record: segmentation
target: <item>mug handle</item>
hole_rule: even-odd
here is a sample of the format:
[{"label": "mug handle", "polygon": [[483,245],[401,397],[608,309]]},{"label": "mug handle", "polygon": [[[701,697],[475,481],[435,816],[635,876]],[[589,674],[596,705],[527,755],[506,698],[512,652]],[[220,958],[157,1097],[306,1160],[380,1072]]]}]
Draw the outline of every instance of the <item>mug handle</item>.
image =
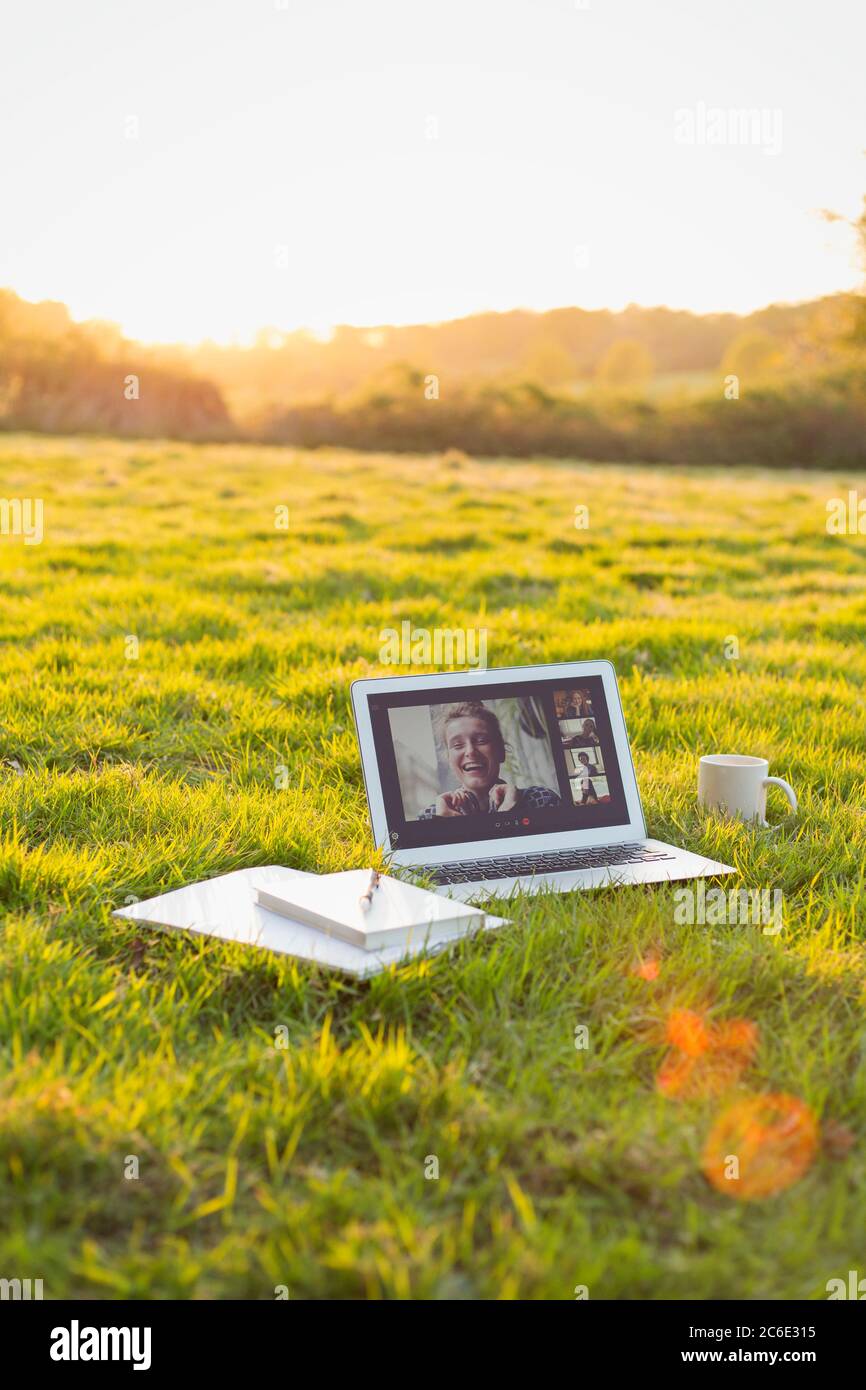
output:
[{"label": "mug handle", "polygon": [[[790,803],[793,812],[796,813],[798,809],[798,804],[796,795],[793,789],[787,781],[778,777],[771,776],[763,779],[763,786],[767,787],[771,785],[775,785],[781,787],[785,793]],[[768,824],[765,818],[764,825]]]}]

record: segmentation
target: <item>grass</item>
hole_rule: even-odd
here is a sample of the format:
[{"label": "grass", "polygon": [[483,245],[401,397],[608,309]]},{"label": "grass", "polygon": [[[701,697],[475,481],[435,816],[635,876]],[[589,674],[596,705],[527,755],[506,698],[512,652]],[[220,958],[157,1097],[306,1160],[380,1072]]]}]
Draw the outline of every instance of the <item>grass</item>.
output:
[{"label": "grass", "polygon": [[[44,1279],[46,1297],[241,1298],[367,1297],[571,1299],[582,1284],[593,1298],[825,1298],[828,1279],[866,1270],[864,845],[866,560],[861,539],[827,535],[825,503],[857,480],[805,473],[713,472],[377,456],[5,436],[0,441],[0,495],[44,498],[45,542],[1,537],[0,932],[0,1276]],[[272,861],[321,872],[370,862],[365,806],[347,693],[351,678],[378,671],[379,631],[407,618],[420,627],[486,626],[490,665],[610,655],[618,667],[649,831],[736,864],[739,884],[783,889],[785,930],[678,925],[670,887],[520,901],[501,933],[362,983],[239,947],[137,928],[111,919],[114,906],[239,867]],[[709,1127],[732,1098],[768,1091],[795,1094],[818,1116],[822,1143],[799,1182],[759,1202],[715,1191],[700,1169]],[[801,816],[767,832],[702,819],[694,801],[697,755],[723,749],[764,753],[800,792]],[[744,1018],[758,1026],[758,1052],[729,1093],[677,1100],[656,1087],[672,1010],[700,1009],[713,1025]],[[575,505],[589,505],[590,529],[574,530]],[[278,505],[291,510],[289,531],[274,528]],[[648,959],[659,961],[655,980],[634,973]],[[439,1180],[424,1178],[429,1156],[439,1159]]]}]

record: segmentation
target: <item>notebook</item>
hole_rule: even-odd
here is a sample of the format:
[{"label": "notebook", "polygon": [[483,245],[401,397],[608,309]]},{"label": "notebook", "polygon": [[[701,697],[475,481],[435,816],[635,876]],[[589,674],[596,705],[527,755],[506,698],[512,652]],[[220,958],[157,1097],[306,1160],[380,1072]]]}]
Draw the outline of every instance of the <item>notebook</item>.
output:
[{"label": "notebook", "polygon": [[[113,916],[149,925],[205,936],[300,959],[318,967],[334,969],[363,980],[423,954],[433,954],[452,946],[457,938],[439,943],[414,942],[409,946],[389,947],[376,952],[360,949],[316,929],[261,907],[256,900],[256,889],[261,886],[293,889],[297,881],[308,876],[283,866],[272,865],[236,871],[170,891],[116,910]],[[485,922],[485,934],[503,925],[505,919],[488,915]]]},{"label": "notebook", "polygon": [[362,900],[371,882],[371,869],[363,869],[299,878],[290,884],[258,884],[257,899],[260,906],[315,928],[361,949],[375,951],[388,947],[447,941],[485,928],[485,913],[480,910],[383,874],[369,897],[369,910],[363,911]]}]

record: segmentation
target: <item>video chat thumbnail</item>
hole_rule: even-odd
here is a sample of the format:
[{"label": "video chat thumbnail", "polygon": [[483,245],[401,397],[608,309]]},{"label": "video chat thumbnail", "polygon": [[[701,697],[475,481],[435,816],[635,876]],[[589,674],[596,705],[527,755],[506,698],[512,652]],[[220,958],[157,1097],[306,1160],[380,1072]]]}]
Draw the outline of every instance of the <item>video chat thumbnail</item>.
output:
[{"label": "video chat thumbnail", "polygon": [[572,798],[576,805],[584,806],[610,802],[610,793],[592,701],[589,690],[578,688],[554,692],[554,702],[562,744],[564,748]]},{"label": "video chat thumbnail", "polygon": [[561,807],[563,802],[542,701],[534,697],[510,698],[460,701],[444,704],[391,708],[389,715],[404,812],[407,820],[426,820],[468,815],[491,815]]}]

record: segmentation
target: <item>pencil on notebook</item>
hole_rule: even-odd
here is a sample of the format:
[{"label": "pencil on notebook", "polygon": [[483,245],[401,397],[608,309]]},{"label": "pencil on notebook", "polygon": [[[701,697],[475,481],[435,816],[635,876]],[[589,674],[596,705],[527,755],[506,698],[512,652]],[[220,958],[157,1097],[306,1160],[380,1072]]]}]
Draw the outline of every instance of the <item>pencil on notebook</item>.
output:
[{"label": "pencil on notebook", "polygon": [[361,896],[359,900],[359,906],[361,911],[365,913],[371,910],[373,902],[373,892],[379,887],[380,877],[379,872],[374,869],[371,871],[370,882],[365,892]]}]

